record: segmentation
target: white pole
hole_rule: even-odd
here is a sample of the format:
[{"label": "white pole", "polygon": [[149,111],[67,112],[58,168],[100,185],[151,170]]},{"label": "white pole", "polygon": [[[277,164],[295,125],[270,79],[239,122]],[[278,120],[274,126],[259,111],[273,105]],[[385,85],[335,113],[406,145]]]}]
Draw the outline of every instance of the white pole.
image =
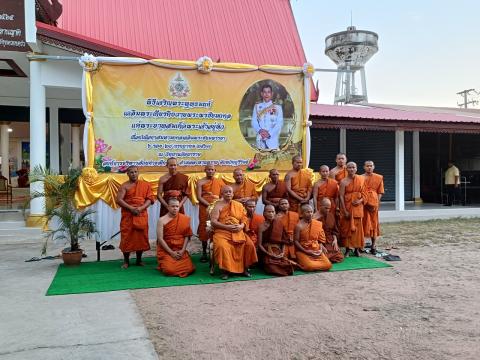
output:
[{"label": "white pole", "polygon": [[346,154],[347,148],[346,133],[346,129],[344,128],[340,128],[339,135],[339,148],[340,146],[339,152],[344,153]]},{"label": "white pole", "polygon": [[9,128],[9,124],[7,123],[2,123],[0,129],[1,156],[2,161],[1,170],[1,175],[6,178],[10,180],[9,161],[9,134],[8,130]]},{"label": "white pole", "polygon": [[395,174],[395,209],[399,211],[405,211],[404,182],[404,130],[396,130],[395,135],[395,163],[396,167]]},{"label": "white pole", "polygon": [[59,136],[58,113],[58,107],[59,106],[55,105],[50,106],[49,131],[49,135],[50,165],[50,169],[57,173],[60,171],[59,154],[60,151],[59,146]]}]

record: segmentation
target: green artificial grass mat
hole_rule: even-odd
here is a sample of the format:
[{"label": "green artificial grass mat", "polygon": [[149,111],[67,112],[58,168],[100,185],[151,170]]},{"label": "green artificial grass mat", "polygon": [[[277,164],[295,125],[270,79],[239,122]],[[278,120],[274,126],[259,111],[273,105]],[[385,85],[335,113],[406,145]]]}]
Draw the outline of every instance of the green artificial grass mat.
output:
[{"label": "green artificial grass mat", "polygon": [[[134,258],[130,260],[131,264],[128,269],[121,269],[122,260],[115,260],[96,262],[85,262],[75,267],[67,267],[61,264],[47,292],[46,296],[73,294],[103,292],[121,290],[166,287],[175,286],[196,285],[275,278],[275,276],[269,275],[257,268],[250,269],[252,276],[248,278],[240,276],[232,276],[227,280],[220,280],[220,272],[217,267],[214,276],[209,275],[209,263],[199,263],[200,255],[196,254],[191,257],[196,268],[195,272],[186,278],[164,276],[157,268],[157,261],[155,257],[144,258],[145,267],[134,266]],[[364,256],[362,257],[347,257],[343,262],[334,264],[330,272],[364,269],[370,269],[392,267],[389,264]],[[294,275],[312,274],[300,271],[295,271]]]}]

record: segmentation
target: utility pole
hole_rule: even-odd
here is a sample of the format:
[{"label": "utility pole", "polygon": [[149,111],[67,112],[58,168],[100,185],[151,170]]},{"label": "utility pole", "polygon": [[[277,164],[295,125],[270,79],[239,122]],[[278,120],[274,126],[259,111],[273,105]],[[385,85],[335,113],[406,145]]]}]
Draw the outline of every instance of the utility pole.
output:
[{"label": "utility pole", "polygon": [[458,103],[456,104],[460,107],[468,108],[469,103],[470,104],[474,106],[475,105],[479,103],[479,101],[473,99],[469,100],[469,95],[473,93],[477,94],[476,95],[480,94],[480,92],[478,92],[474,89],[467,89],[457,93],[457,95],[459,95],[463,97],[463,103]]}]

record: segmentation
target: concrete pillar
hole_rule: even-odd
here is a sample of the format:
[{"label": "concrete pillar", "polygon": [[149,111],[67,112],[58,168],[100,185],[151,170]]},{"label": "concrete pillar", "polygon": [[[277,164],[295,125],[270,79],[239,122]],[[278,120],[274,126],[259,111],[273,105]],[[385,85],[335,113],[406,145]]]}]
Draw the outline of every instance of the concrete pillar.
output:
[{"label": "concrete pillar", "polygon": [[420,185],[420,152],[419,135],[419,131],[414,131],[412,136],[413,142],[413,195],[415,203],[422,203]]},{"label": "concrete pillar", "polygon": [[62,141],[60,148],[61,154],[61,173],[66,174],[70,166],[71,160],[71,124],[61,124],[60,129]]},{"label": "concrete pillar", "polygon": [[78,124],[72,124],[71,130],[72,148],[72,167],[75,168],[79,168],[80,166],[80,125]]},{"label": "concrete pillar", "polygon": [[50,161],[50,169],[56,173],[60,172],[60,159],[59,136],[58,113],[58,105],[54,105],[50,106],[49,131],[49,139]]},{"label": "concrete pillar", "polygon": [[[30,169],[32,170],[36,167],[40,166],[45,168],[46,162],[46,107],[45,88],[41,82],[41,75],[42,61],[31,60],[30,63]],[[30,215],[27,221],[27,226],[43,226],[42,222],[44,213],[44,198],[36,198],[31,201],[30,206]],[[30,192],[32,196],[36,192],[43,192],[43,183],[37,182],[30,185]]]},{"label": "concrete pillar", "polygon": [[6,178],[10,180],[9,161],[9,131],[8,133],[9,127],[9,123],[2,123],[0,126],[0,137],[1,157],[2,161],[1,168],[1,175]]},{"label": "concrete pillar", "polygon": [[346,130],[345,128],[341,128],[339,132],[339,152],[342,153],[347,153],[347,147],[346,134]]},{"label": "concrete pillar", "polygon": [[404,130],[396,130],[395,135],[395,209],[401,211],[405,210],[405,205],[404,178]]}]

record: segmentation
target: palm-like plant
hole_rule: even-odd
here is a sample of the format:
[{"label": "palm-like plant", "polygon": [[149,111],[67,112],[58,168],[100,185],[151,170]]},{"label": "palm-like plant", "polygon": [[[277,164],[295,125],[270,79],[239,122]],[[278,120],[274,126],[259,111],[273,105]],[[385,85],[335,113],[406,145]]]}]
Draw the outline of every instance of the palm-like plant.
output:
[{"label": "palm-like plant", "polygon": [[78,181],[82,171],[78,169],[70,169],[66,175],[60,175],[45,168],[39,166],[34,168],[30,175],[30,183],[42,182],[44,186],[43,191],[33,191],[30,197],[30,201],[37,198],[45,198],[45,216],[48,222],[55,221],[55,228],[47,231],[44,245],[42,249],[42,254],[46,253],[48,240],[53,239],[64,240],[70,243],[70,249],[64,249],[67,251],[75,251],[79,250],[79,241],[89,238],[97,232],[95,223],[89,217],[94,211],[87,209],[80,212],[75,206],[75,193],[78,188]]}]

